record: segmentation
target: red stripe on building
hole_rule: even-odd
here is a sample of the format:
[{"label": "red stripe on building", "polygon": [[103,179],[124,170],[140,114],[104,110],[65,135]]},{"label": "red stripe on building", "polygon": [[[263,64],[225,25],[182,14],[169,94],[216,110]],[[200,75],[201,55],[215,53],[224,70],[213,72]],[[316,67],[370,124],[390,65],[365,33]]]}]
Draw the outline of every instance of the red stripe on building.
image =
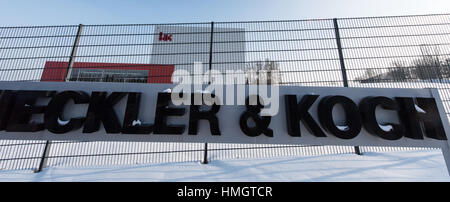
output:
[{"label": "red stripe on building", "polygon": [[[75,62],[73,65],[73,69],[100,69],[123,70],[143,70],[148,71],[148,83],[172,83],[171,78],[175,68],[174,65],[165,65],[143,64],[135,64],[113,63],[103,63],[81,62]],[[41,77],[41,81],[61,82],[65,81],[66,71],[67,73],[68,62],[47,61],[45,65],[44,70]]]}]

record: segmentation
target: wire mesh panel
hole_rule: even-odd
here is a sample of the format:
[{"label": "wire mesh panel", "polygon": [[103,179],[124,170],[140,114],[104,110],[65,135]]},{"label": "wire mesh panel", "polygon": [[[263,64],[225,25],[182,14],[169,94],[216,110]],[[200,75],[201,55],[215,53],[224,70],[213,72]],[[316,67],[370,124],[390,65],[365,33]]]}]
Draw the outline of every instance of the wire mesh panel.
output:
[{"label": "wire mesh panel", "polygon": [[[70,57],[77,31],[77,26],[53,26],[49,27],[4,27],[0,28],[0,79],[3,81],[40,81],[42,72],[44,70],[45,64],[48,60],[61,62],[63,61],[68,62]],[[55,66],[51,68],[57,68],[67,69],[67,66]]]},{"label": "wire mesh panel", "polygon": [[152,163],[188,162],[198,161],[202,158],[203,152],[203,144],[185,143],[160,143],[154,142],[150,143],[134,142],[60,142],[52,142],[52,149],[48,157],[49,159],[48,166],[57,166],[61,167],[74,166],[96,166],[119,165],[147,164]]},{"label": "wire mesh panel", "polygon": [[[80,70],[71,75],[71,80],[76,81],[81,77],[77,73],[95,69],[100,70],[96,76],[98,81],[105,81],[106,77],[113,77],[111,71],[122,71],[124,75],[122,80],[113,80],[117,82],[171,83],[172,74],[177,70],[184,70],[182,76],[193,76],[193,63],[198,62],[207,65],[209,56],[210,36],[211,29],[209,23],[192,23],[190,24],[170,24],[148,25],[90,25],[83,26],[82,33],[75,58],[75,62],[73,68]],[[129,74],[132,70],[136,71],[141,70],[143,74]],[[148,79],[134,80],[140,78],[146,78]]]},{"label": "wire mesh panel", "polygon": [[[223,73],[227,70],[241,70],[241,72],[250,78],[249,83],[254,84],[258,82],[250,75],[262,70],[277,70],[278,78],[277,83],[284,85],[321,86],[342,86],[342,76],[340,72],[339,60],[337,51],[334,28],[332,20],[296,20],[294,21],[247,22],[222,22],[214,23],[213,54],[213,69]],[[220,27],[223,31],[217,30]]]},{"label": "wire mesh panel", "polygon": [[439,92],[448,116],[450,116],[450,23],[450,15],[428,15],[424,16],[412,16],[339,19],[339,29],[343,46],[344,58],[350,82],[350,86],[355,87],[413,88],[437,88]]},{"label": "wire mesh panel", "polygon": [[209,154],[208,159],[212,160],[235,159],[267,158],[279,156],[315,156],[335,154],[350,154],[354,153],[354,148],[347,146],[319,146],[297,145],[273,145],[251,144],[211,144],[208,148],[208,152]]},{"label": "wire mesh panel", "polygon": [[434,150],[437,148],[425,148],[407,147],[361,147],[361,152],[392,152],[409,151],[425,151]]},{"label": "wire mesh panel", "polygon": [[[77,31],[77,26],[45,26],[41,27],[0,27],[0,81],[40,81],[47,61],[52,60],[50,61],[68,62],[75,39]],[[0,169],[33,169],[37,168],[44,145],[45,141],[0,141]],[[67,69],[67,65],[65,66],[56,65],[48,69]]]},{"label": "wire mesh panel", "polygon": [[22,141],[4,140],[0,142],[0,170],[35,170],[39,164],[45,143],[41,141]]},{"label": "wire mesh panel", "polygon": [[[177,76],[198,83],[214,82],[218,79],[228,82],[246,84],[262,84],[259,79],[264,72],[269,72],[272,79],[270,84],[304,86],[325,86],[344,87],[344,80],[342,68],[346,69],[349,87],[426,88],[438,88],[447,114],[450,118],[450,15],[414,16],[270,21],[226,22],[123,25],[86,25],[23,27],[0,27],[0,81],[100,82],[147,83],[173,83],[172,76]],[[124,164],[200,161],[203,155],[203,144],[175,143],[93,142],[52,141],[47,159],[47,166],[90,166]],[[210,144],[208,159],[257,158],[279,156],[305,156],[354,153],[353,147],[231,144]],[[46,144],[42,141],[0,141],[0,169],[37,169]],[[361,152],[403,151],[416,148],[396,148],[362,147]],[[236,80],[235,76],[245,76],[244,81]],[[340,57],[338,42],[342,45],[342,57]]]}]

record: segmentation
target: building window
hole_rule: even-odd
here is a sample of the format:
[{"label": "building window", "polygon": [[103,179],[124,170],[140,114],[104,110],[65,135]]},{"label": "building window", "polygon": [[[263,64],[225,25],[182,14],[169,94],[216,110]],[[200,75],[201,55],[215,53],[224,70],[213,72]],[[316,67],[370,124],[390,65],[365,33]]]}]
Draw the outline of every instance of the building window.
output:
[{"label": "building window", "polygon": [[70,77],[70,81],[98,82],[107,82],[130,83],[148,83],[148,72],[144,70],[124,70],[102,69],[80,69],[74,68]]}]

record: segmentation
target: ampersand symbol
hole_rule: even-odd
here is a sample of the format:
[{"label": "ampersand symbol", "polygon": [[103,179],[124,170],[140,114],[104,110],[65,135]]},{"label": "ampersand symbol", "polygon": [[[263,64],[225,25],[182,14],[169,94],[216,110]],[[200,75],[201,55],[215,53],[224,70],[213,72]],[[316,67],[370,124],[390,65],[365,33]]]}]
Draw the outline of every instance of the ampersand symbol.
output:
[{"label": "ampersand symbol", "polygon": [[[247,111],[242,114],[240,118],[240,126],[243,133],[250,137],[255,137],[259,136],[263,134],[268,137],[273,137],[273,130],[269,128],[268,128],[270,124],[271,120],[271,116],[266,116],[262,117],[259,115],[264,106],[260,101],[260,97],[255,95],[254,95],[247,97],[246,103]],[[253,120],[255,124],[255,127],[249,127],[248,122],[249,118]],[[251,105],[250,103],[251,99],[252,101],[257,100],[256,103]]]}]

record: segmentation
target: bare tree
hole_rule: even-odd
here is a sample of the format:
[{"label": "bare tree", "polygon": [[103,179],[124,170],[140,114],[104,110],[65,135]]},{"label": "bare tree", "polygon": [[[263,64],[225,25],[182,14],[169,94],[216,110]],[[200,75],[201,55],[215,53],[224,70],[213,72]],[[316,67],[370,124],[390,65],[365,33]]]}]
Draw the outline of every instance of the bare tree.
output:
[{"label": "bare tree", "polygon": [[357,78],[358,81],[365,83],[378,82],[382,80],[384,81],[401,82],[405,81],[409,79],[428,80],[432,82],[437,79],[440,81],[445,78],[450,78],[450,58],[444,59],[440,53],[440,49],[436,46],[430,45],[421,45],[420,47],[421,57],[414,60],[408,65],[406,62],[398,61],[394,61],[388,71],[388,72],[377,74],[376,75],[373,69],[367,69],[363,76]]},{"label": "bare tree", "polygon": [[355,80],[360,82],[362,83],[373,82],[376,76],[377,76],[374,70],[375,69],[366,69],[363,75],[360,76],[355,79]]},{"label": "bare tree", "polygon": [[444,78],[450,78],[450,58],[449,58],[447,59],[446,59],[442,66],[442,73]]},{"label": "bare tree", "polygon": [[439,57],[439,49],[436,47],[432,47],[428,45],[422,45],[421,48],[422,58],[413,61],[414,68],[414,72],[419,79],[424,80],[429,80],[438,79],[442,80],[441,63],[441,61]]},{"label": "bare tree", "polygon": [[390,75],[394,81],[406,81],[406,80],[411,78],[411,74],[409,70],[409,68],[405,67],[404,63],[400,61],[395,61],[393,62],[393,66],[390,70]]},{"label": "bare tree", "polygon": [[260,61],[254,63],[249,65],[247,68],[247,83],[253,85],[273,85],[280,84],[281,82],[281,76],[279,70],[279,64],[274,61],[272,61],[268,59],[267,58],[264,62]]}]

